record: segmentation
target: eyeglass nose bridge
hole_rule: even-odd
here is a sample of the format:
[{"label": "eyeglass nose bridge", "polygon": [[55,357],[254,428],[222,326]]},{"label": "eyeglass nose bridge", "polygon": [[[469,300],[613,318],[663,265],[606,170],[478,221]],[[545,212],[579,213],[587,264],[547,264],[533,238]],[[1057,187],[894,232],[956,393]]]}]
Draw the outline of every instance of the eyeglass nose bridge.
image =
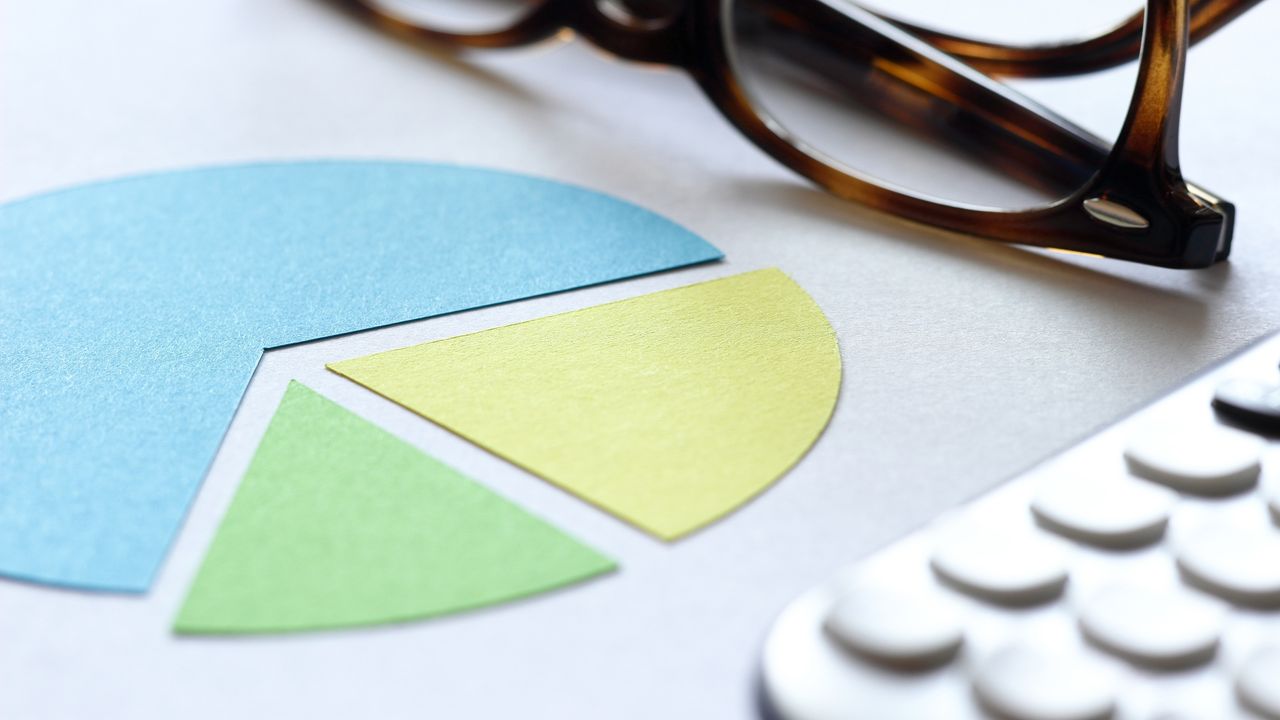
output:
[{"label": "eyeglass nose bridge", "polygon": [[565,3],[564,24],[605,52],[630,61],[679,66],[686,66],[687,45],[684,41],[688,23],[691,19],[690,3],[685,0],[586,0],[581,2]]},{"label": "eyeglass nose bridge", "polygon": [[679,0],[595,0],[596,9],[617,24],[641,31],[656,31],[670,26],[685,8],[686,3]]}]

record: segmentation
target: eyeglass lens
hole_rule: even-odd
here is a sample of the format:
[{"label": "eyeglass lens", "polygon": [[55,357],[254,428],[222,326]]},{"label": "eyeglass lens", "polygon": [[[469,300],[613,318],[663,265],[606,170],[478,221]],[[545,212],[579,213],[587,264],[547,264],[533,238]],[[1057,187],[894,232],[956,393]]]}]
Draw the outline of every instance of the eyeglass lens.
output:
[{"label": "eyeglass lens", "polygon": [[[838,17],[861,17],[842,0],[731,0],[725,30],[734,69],[757,111],[776,131],[824,163],[913,194],[947,202],[1001,209],[1020,209],[1043,205],[1074,193],[1098,167],[1068,167],[1045,173],[1016,127],[980,113],[958,112],[956,106],[904,79],[903,67],[873,51],[872,32]],[[1115,118],[1122,119],[1130,97],[1113,94],[1098,101],[1114,104]],[[1049,6],[1048,0],[1020,0],[1026,4]],[[1108,142],[1114,141],[1114,131],[1101,134]]]}]

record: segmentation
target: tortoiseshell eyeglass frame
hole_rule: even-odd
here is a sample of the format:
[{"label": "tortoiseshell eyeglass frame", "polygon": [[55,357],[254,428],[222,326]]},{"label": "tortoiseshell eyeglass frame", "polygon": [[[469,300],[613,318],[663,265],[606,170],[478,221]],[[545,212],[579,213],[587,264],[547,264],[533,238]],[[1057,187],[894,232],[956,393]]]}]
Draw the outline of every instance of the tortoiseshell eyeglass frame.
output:
[{"label": "tortoiseshell eyeglass frame", "polygon": [[[774,0],[767,6],[770,20],[838,42],[839,49],[879,68],[892,68],[892,84],[867,85],[859,99],[920,130],[980,151],[986,160],[1025,182],[1063,190],[1060,200],[1029,209],[1009,210],[950,203],[883,183],[813,152],[787,135],[752,99],[734,69],[728,29],[732,0],[541,0],[509,28],[478,34],[461,34],[424,26],[366,0],[338,0],[342,5],[384,29],[412,41],[453,47],[500,48],[531,44],[570,30],[614,55],[630,60],[675,66],[691,74],[722,114],[754,143],[784,165],[836,195],[915,222],[994,240],[1084,253],[1172,268],[1202,268],[1227,258],[1231,245],[1235,206],[1182,178],[1177,136],[1187,47],[1220,28],[1261,0],[1147,0],[1146,9],[1107,33],[1076,42],[1032,47],[999,44],[944,33],[877,14],[845,0]],[[1011,90],[990,75],[1060,76],[1100,69],[1129,61],[1137,54],[1139,66],[1128,113],[1113,146]],[[946,112],[918,112],[921,94]]]}]

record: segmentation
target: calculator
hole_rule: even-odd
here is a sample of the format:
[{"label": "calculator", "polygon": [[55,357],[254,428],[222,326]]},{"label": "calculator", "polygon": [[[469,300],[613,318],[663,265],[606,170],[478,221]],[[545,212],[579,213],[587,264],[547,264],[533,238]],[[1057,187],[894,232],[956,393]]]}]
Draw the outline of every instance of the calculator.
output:
[{"label": "calculator", "polygon": [[1280,720],[1280,335],[1273,335],[1244,350],[1132,415],[837,573],[791,602],[770,627],[763,645],[759,681],[761,713],[771,720],[929,719],[1094,720],[1160,720],[1244,718]]}]

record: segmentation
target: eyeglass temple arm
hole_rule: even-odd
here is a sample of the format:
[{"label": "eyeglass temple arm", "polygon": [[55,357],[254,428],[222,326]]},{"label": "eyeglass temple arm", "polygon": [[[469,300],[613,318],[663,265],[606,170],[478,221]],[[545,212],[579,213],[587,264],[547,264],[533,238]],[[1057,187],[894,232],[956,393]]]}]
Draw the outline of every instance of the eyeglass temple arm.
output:
[{"label": "eyeglass temple arm", "polygon": [[[879,16],[983,72],[994,75],[1017,77],[1058,77],[1087,73],[1120,65],[1137,57],[1141,44],[1144,13],[1138,12],[1110,30],[1094,37],[1062,43],[1027,45],[1005,44],[957,35],[896,18],[890,13],[874,11]],[[1192,0],[1189,36],[1192,44],[1202,41],[1262,1],[1260,0]]]}]

